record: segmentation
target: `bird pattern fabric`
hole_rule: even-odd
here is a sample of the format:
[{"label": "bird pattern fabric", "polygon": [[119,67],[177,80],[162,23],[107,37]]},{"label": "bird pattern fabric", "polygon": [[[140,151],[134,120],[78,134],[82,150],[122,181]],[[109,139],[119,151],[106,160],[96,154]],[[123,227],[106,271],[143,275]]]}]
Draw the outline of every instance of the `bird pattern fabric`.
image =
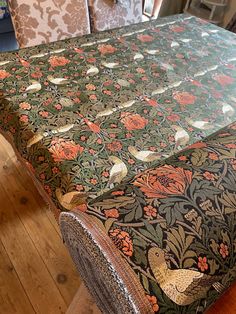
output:
[{"label": "bird pattern fabric", "polygon": [[132,180],[89,202],[87,213],[102,231],[109,237],[120,252],[121,256],[130,266],[136,274],[155,313],[202,313],[225,291],[236,278],[236,229],[235,225],[236,217],[236,122],[220,131],[161,162],[157,162],[155,166],[137,175]]},{"label": "bird pattern fabric", "polygon": [[[67,193],[86,194],[89,199],[99,196],[125,180],[150,167],[158,160],[162,160],[180,150],[234,121],[236,114],[235,64],[236,40],[234,35],[186,14],[136,25],[45,45],[38,46],[0,55],[0,95],[1,101],[0,122],[1,128],[11,134],[18,150],[49,196],[54,200],[59,212],[67,209],[58,198],[56,191],[61,190],[62,196]],[[85,204],[73,202],[74,210],[85,210]]]},{"label": "bird pattern fabric", "polygon": [[[109,31],[8,53],[0,54],[0,122],[1,130],[10,134],[18,150],[32,173],[41,183],[46,193],[53,201],[59,212],[68,210],[85,212],[106,223],[107,233],[136,273],[155,312],[166,313],[194,313],[203,311],[218,295],[220,285],[225,287],[235,278],[235,228],[231,222],[235,220],[235,178],[236,162],[235,155],[236,145],[234,124],[211,139],[209,144],[201,140],[233,122],[236,116],[236,90],[235,85],[236,37],[230,33],[191,16],[180,15]],[[159,281],[156,271],[148,259],[148,252],[154,245],[164,252],[166,270],[170,274],[176,274],[175,280],[182,276],[181,270],[193,270],[192,274],[203,273],[206,284],[204,293],[190,296],[191,284],[178,291],[175,298],[166,282]],[[185,154],[184,149],[189,146],[196,149]],[[122,184],[135,176],[131,184]],[[187,301],[180,293],[188,295]]]}]

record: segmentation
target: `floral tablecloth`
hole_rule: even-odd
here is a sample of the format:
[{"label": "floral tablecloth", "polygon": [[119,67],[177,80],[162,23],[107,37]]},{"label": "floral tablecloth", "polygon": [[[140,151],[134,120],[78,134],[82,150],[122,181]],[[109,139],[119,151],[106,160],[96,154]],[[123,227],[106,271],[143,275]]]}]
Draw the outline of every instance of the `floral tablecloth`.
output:
[{"label": "floral tablecloth", "polygon": [[21,50],[11,53],[0,54],[0,84],[1,98],[0,125],[3,130],[11,133],[17,148],[56,205],[61,210],[86,210],[85,200],[101,195],[118,184],[179,151],[234,121],[236,117],[236,74],[235,70],[236,58],[236,39],[235,35],[189,15],[178,15],[114,30]]}]

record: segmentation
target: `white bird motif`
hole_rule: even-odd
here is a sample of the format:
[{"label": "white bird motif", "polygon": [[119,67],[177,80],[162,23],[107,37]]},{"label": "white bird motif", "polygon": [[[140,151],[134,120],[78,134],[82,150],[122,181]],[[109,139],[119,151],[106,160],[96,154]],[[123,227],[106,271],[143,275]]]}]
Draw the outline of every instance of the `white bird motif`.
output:
[{"label": "white bird motif", "polygon": [[195,121],[189,118],[187,118],[185,119],[188,124],[198,129],[205,130],[211,129],[214,128],[213,125],[211,125],[208,121],[204,121],[200,120]]},{"label": "white bird motif", "polygon": [[151,55],[155,55],[159,53],[159,50],[157,49],[155,50],[146,50],[147,53]]},{"label": "white bird motif", "polygon": [[172,125],[172,127],[176,132],[174,138],[175,136],[175,147],[178,148],[180,146],[184,146],[189,142],[190,138],[189,134],[181,127],[176,125]]},{"label": "white bird motif", "polygon": [[157,88],[157,89],[153,91],[151,95],[154,96],[155,95],[164,93],[167,89],[168,91],[168,88],[164,87],[161,87]]},{"label": "white bird motif", "polygon": [[47,78],[50,82],[56,85],[64,85],[69,83],[69,80],[64,78],[54,78],[53,76],[49,75]]},{"label": "white bird motif", "polygon": [[175,47],[179,47],[180,46],[178,42],[174,41],[171,43],[171,48]]},{"label": "white bird motif", "polygon": [[118,105],[118,107],[119,109],[128,108],[134,105],[136,101],[135,100],[131,100],[126,102],[125,102]]},{"label": "white bird motif", "polygon": [[40,91],[42,87],[41,83],[37,81],[33,80],[31,82],[32,84],[27,87],[25,91],[25,92],[30,93],[34,93]]},{"label": "white bird motif", "polygon": [[99,112],[96,116],[96,118],[107,116],[108,116],[112,114],[118,110],[115,108],[108,108],[104,110]]},{"label": "white bird motif", "polygon": [[129,145],[128,150],[135,158],[144,162],[152,162],[156,160],[158,160],[163,156],[159,153],[147,150],[139,151],[133,146],[130,146]]},{"label": "white bird motif", "polygon": [[191,41],[191,39],[180,39],[182,42],[187,43]]},{"label": "white bird motif", "polygon": [[102,62],[102,64],[104,67],[112,69],[115,68],[119,67],[119,63],[117,62]]},{"label": "white bird motif", "polygon": [[10,63],[12,61],[1,61],[0,64],[0,66]]},{"label": "white bird motif", "polygon": [[62,52],[66,50],[65,48],[61,48],[63,49],[59,49],[51,51],[50,50],[50,54],[57,54]]},{"label": "white bird motif", "polygon": [[37,58],[39,58],[43,57],[49,54],[47,53],[39,53],[41,54],[32,55],[28,58],[30,59]]},{"label": "white bird motif", "polygon": [[125,164],[122,160],[115,156],[110,156],[108,160],[114,163],[110,171],[110,175],[108,183],[109,186],[114,185],[114,183],[120,183],[126,176],[128,172],[127,166]]},{"label": "white bird motif", "polygon": [[134,55],[134,59],[135,61],[139,60],[143,60],[144,58],[144,57],[141,53],[137,53]]},{"label": "white bird motif", "polygon": [[93,66],[92,66],[87,70],[86,74],[89,76],[93,76],[99,73],[99,69],[97,67]]}]

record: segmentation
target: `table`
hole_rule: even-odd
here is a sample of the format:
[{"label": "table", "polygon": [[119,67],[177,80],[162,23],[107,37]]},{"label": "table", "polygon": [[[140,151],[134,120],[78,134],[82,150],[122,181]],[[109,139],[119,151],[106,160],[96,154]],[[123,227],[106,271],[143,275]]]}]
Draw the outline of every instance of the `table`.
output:
[{"label": "table", "polygon": [[[109,223],[113,223],[118,212],[114,210],[108,210],[106,202],[110,194],[100,198],[93,203],[92,199],[109,191],[118,184],[129,179],[141,171],[153,166],[189,146],[197,148],[200,140],[228,125],[235,120],[235,104],[236,100],[235,81],[236,41],[234,35],[193,17],[185,15],[179,15],[115,30],[26,49],[13,53],[0,54],[1,104],[0,118],[2,131],[8,133],[33,174],[40,181],[48,195],[58,209],[92,213],[83,216],[88,222],[85,229],[91,241],[90,230],[96,231],[90,216],[96,216],[96,207],[88,209],[88,204],[95,205],[102,199],[102,218],[110,218]],[[218,157],[220,146],[216,153],[207,151],[207,155],[203,156],[204,162],[194,158],[193,166],[197,169],[210,158],[213,163]],[[147,268],[147,264],[141,267],[128,258],[134,253],[122,247],[123,253],[138,273]],[[217,133],[223,142],[233,132],[235,125]],[[112,198],[114,202],[129,185],[112,191]],[[121,231],[111,229],[110,238],[116,239]],[[178,163],[187,161],[187,153],[180,153]],[[154,310],[159,310],[155,299],[149,296]],[[210,182],[213,178],[206,168],[204,174]],[[205,270],[205,259],[200,256],[200,266]],[[184,173],[185,180],[192,181],[187,169]],[[126,231],[122,229],[127,242],[132,241]],[[121,258],[117,249],[114,263]],[[150,281],[141,282],[143,287],[150,286]],[[135,217],[123,215],[128,221],[132,221]],[[106,246],[106,237],[100,234],[100,238]],[[134,285],[140,278],[131,272],[136,279],[132,281]],[[88,247],[84,240],[84,257]],[[106,264],[96,260],[100,268]],[[180,179],[179,192],[184,189]],[[135,243],[132,249],[136,251],[139,243]],[[206,144],[200,142],[200,148]],[[171,180],[171,172],[167,177]],[[123,274],[127,272],[124,266]]]},{"label": "table", "polygon": [[216,131],[234,120],[236,116],[235,112],[236,92],[235,85],[236,37],[230,33],[189,15],[178,15],[122,28],[17,51],[0,54],[0,88],[2,92],[1,101],[0,122],[2,130],[11,134],[17,149],[59,210],[86,210],[85,200],[102,194],[121,182],[128,179],[157,162]]}]

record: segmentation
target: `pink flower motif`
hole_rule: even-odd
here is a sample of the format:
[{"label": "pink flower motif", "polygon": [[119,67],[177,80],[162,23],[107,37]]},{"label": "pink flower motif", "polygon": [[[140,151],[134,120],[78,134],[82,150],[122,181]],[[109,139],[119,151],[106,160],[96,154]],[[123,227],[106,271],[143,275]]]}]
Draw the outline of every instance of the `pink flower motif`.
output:
[{"label": "pink flower motif", "polygon": [[207,262],[207,258],[205,257],[198,257],[198,268],[202,271],[200,272],[205,272],[203,271],[208,270],[209,267]]},{"label": "pink flower motif", "polygon": [[24,114],[20,116],[20,121],[26,123],[30,120],[29,119],[27,115]]},{"label": "pink flower motif", "polygon": [[40,111],[39,114],[40,115],[44,118],[47,118],[49,114],[47,111]]},{"label": "pink flower motif", "polygon": [[226,244],[222,243],[221,242],[219,251],[221,255],[224,259],[229,255],[229,253],[228,246]]},{"label": "pink flower motif", "polygon": [[30,110],[31,109],[31,105],[29,103],[23,102],[24,103],[20,103],[19,107],[24,110]]}]

